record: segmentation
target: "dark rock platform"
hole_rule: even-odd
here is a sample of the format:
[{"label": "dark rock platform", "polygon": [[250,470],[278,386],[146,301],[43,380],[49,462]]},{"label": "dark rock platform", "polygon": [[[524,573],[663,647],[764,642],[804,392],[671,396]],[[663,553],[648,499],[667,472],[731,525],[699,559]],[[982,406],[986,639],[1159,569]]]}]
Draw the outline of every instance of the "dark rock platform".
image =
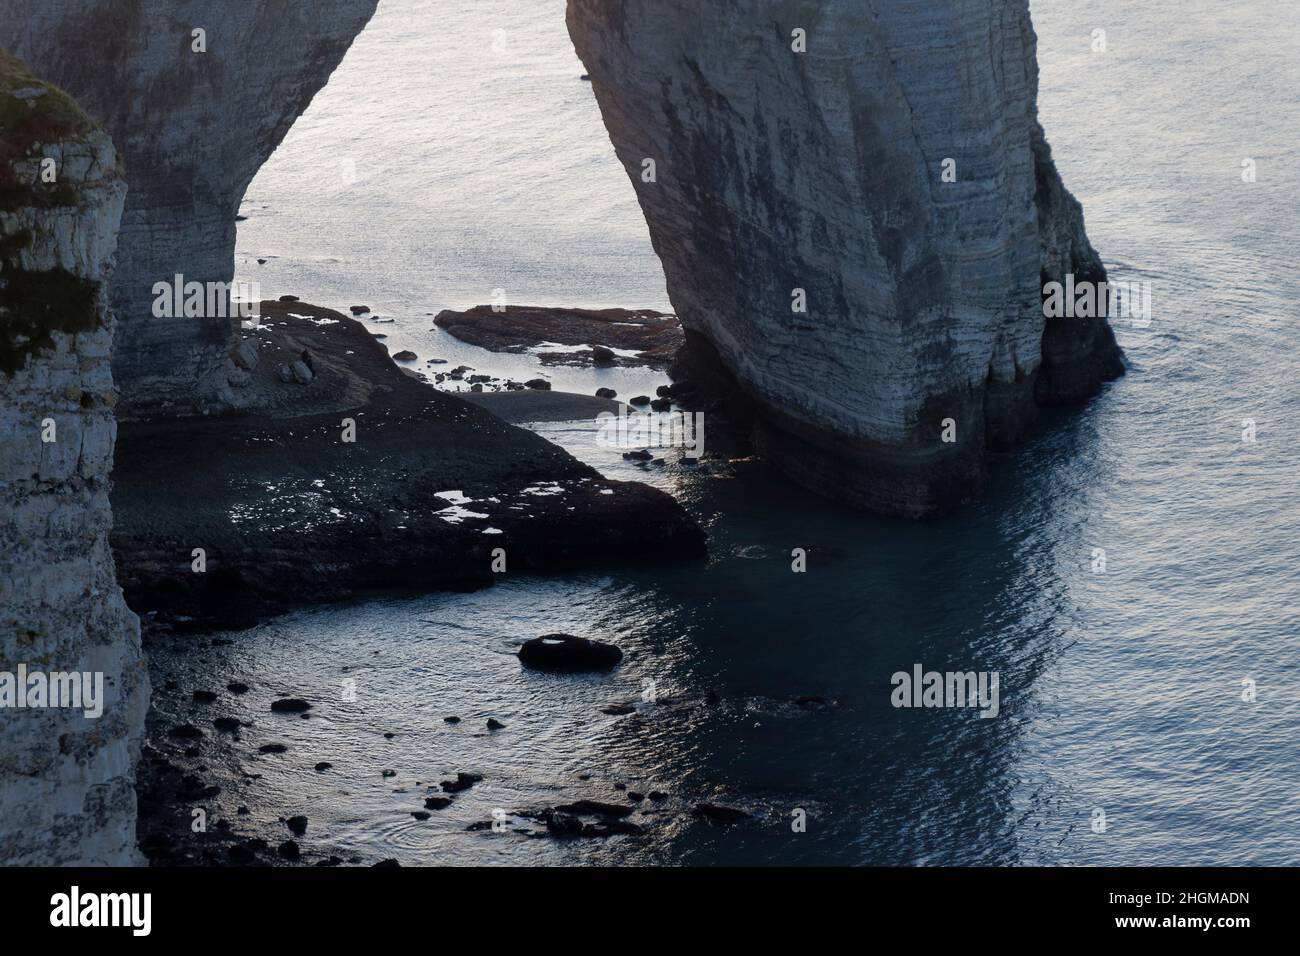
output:
[{"label": "dark rock platform", "polygon": [[[438,392],[402,373],[359,321],[315,306],[266,302],[260,329],[244,333],[259,345],[250,388],[263,392],[258,413],[122,423],[115,474],[113,543],[120,584],[147,626],[194,630],[244,626],[295,606],[348,599],[363,591],[382,589],[469,589],[494,583],[503,549],[506,573],[594,568],[619,563],[699,558],[705,554],[705,534],[669,495],[642,484],[607,480],[560,448],[453,395]],[[275,370],[306,352],[313,370],[309,383],[279,380]],[[355,442],[344,441],[346,420],[355,424]]]}]

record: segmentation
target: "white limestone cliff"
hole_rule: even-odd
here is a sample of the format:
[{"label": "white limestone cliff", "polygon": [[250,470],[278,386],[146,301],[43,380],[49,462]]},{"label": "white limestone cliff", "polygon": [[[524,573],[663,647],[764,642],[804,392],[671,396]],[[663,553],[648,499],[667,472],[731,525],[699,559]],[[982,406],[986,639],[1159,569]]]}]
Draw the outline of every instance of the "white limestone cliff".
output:
[{"label": "white limestone cliff", "polygon": [[[113,329],[106,291],[126,189],[113,145],[62,93],[33,79],[19,62],[0,51],[0,682],[12,675],[0,688],[0,865],[136,864],[134,767],[140,750],[149,690],[136,617],[127,609],[117,584],[110,547],[109,479],[116,435],[114,386],[110,366]],[[102,716],[86,717],[84,708],[18,708],[13,682],[21,665],[30,673],[73,672],[103,675]]]},{"label": "white limestone cliff", "polygon": [[[671,300],[686,329],[703,337],[758,408],[758,444],[773,462],[811,489],[871,510],[914,517],[943,511],[977,493],[985,475],[985,449],[1015,442],[1032,422],[1038,405],[1086,399],[1123,368],[1113,335],[1104,320],[1046,325],[1041,308],[1042,279],[1068,272],[1098,280],[1105,274],[1084,233],[1081,209],[1061,184],[1038,122],[1036,44],[1026,0],[839,0],[700,3],[696,0],[569,0],[568,29],[591,78],[609,134],[636,190],[665,271]],[[945,159],[955,162],[955,181],[944,182]],[[948,419],[957,440],[942,441]]]}]

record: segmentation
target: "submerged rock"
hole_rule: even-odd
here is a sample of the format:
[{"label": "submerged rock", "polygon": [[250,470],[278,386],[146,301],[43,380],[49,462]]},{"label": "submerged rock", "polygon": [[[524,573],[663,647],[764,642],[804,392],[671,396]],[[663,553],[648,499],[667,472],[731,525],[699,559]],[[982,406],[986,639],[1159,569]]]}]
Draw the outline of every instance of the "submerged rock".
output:
[{"label": "submerged rock", "polygon": [[708,803],[700,803],[695,806],[692,812],[695,817],[711,823],[722,825],[730,825],[750,819],[750,814],[739,809]]},{"label": "submerged rock", "polygon": [[474,784],[482,781],[482,775],[475,773],[468,773],[462,772],[457,774],[456,780],[448,780],[442,781],[440,785],[442,790],[447,793],[457,793],[471,788]]},{"label": "submerged rock", "polygon": [[278,699],[271,704],[271,711],[279,713],[301,713],[311,709],[312,705],[303,699],[293,697]]},{"label": "submerged rock", "polygon": [[583,824],[581,820],[574,816],[560,812],[555,812],[545,816],[545,823],[548,831],[559,836],[576,836],[582,834]]},{"label": "submerged rock", "polygon": [[623,657],[622,651],[613,645],[564,634],[550,634],[526,641],[517,654],[524,666],[540,670],[560,672],[602,671],[616,667]]},{"label": "submerged rock", "polygon": [[633,812],[633,808],[618,804],[612,804],[589,799],[582,799],[569,804],[556,806],[554,809],[559,812],[580,816],[597,816],[621,818],[629,815]]}]

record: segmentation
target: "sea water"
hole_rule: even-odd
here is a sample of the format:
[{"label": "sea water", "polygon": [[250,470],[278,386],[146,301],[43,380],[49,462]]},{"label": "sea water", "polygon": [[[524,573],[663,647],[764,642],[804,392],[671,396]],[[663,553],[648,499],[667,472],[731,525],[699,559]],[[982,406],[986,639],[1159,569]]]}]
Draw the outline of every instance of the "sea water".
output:
[{"label": "sea water", "polygon": [[[255,808],[239,827],[275,837],[280,816],[309,813],[313,844],[406,863],[1285,864],[1300,861],[1295,796],[1300,785],[1300,446],[1300,387],[1295,348],[1300,230],[1295,142],[1300,126],[1300,21],[1267,2],[1034,0],[1042,78],[1040,113],[1066,183],[1084,204],[1090,236],[1117,280],[1151,285],[1151,322],[1116,326],[1131,370],[1083,410],[1051,420],[1030,444],[996,459],[989,494],[951,519],[914,525],[847,513],[750,464],[713,477],[684,464],[638,467],[596,441],[595,423],[544,424],[537,429],[611,477],[644,479],[677,495],[712,536],[707,564],[505,579],[480,593],[390,597],[290,614],[177,664],[154,661],[206,686],[236,678],[255,687],[232,708],[257,723],[223,778],[221,801]],[[239,237],[240,276],[330,307],[367,304],[388,318],[389,345],[509,374],[538,371],[528,358],[492,356],[431,331],[428,313],[487,302],[498,287],[515,303],[668,308],[662,273],[563,26],[563,2],[383,0],[375,19],[249,190]],[[584,796],[622,801],[613,784],[668,794],[644,836],[572,841],[528,838],[513,815],[500,833],[466,826]],[[628,656],[612,675],[572,677],[525,672],[512,654],[520,640],[555,630],[615,641]],[[890,677],[914,669],[999,675],[999,716],[982,720],[977,709],[894,707]],[[426,789],[461,770],[486,778],[426,822],[412,818]],[[662,375],[558,370],[557,387],[645,389]],[[690,806],[706,800],[750,810],[755,821],[724,829],[691,818]],[[282,692],[317,701],[312,720],[270,720],[268,701]],[[791,705],[801,695],[838,701],[834,710]],[[268,739],[289,743],[287,755],[256,754]],[[632,715],[603,714],[609,703],[632,703]],[[794,549],[805,549],[807,572],[793,573]]]}]

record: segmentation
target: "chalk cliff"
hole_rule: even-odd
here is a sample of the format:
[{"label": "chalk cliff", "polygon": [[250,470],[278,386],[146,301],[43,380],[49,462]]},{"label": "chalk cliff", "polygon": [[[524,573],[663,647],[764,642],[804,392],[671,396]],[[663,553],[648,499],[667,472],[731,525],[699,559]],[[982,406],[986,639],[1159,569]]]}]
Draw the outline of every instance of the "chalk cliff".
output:
[{"label": "chalk cliff", "polygon": [[27,0],[0,0],[0,46],[24,58],[36,73],[66,90],[107,130],[123,155],[129,186],[111,295],[119,324],[114,363],[125,415],[166,410],[184,412],[228,406],[239,399],[229,388],[230,324],[223,317],[153,318],[153,285],[182,273],[187,281],[230,283],[233,277],[237,210],[249,183],[326,81],[374,11],[378,0],[237,0],[66,0],[37,4]]},{"label": "chalk cliff", "polygon": [[611,139],[633,182],[667,277],[670,298],[686,330],[702,336],[757,407],[759,445],[773,462],[809,488],[871,510],[916,517],[945,510],[976,493],[984,479],[986,448],[1009,445],[1025,433],[1039,405],[1084,400],[1122,370],[1119,350],[1105,321],[1043,320],[1042,281],[1068,273],[1099,280],[1105,272],[1084,231],[1081,208],[1061,183],[1037,118],[1036,42],[1026,0],[840,0],[701,3],[697,0],[568,0],[568,29],[590,76]]},{"label": "chalk cliff", "polygon": [[[135,846],[134,768],[144,729],[149,684],[141,653],[138,622],[122,600],[109,547],[109,481],[116,431],[113,409],[116,399],[110,365],[113,327],[105,293],[126,189],[112,143],[63,93],[32,78],[20,62],[0,51],[0,705],[0,865],[126,864],[140,861]],[[18,667],[44,676],[52,672],[103,674],[102,716],[87,718],[84,708],[18,707]]]}]

